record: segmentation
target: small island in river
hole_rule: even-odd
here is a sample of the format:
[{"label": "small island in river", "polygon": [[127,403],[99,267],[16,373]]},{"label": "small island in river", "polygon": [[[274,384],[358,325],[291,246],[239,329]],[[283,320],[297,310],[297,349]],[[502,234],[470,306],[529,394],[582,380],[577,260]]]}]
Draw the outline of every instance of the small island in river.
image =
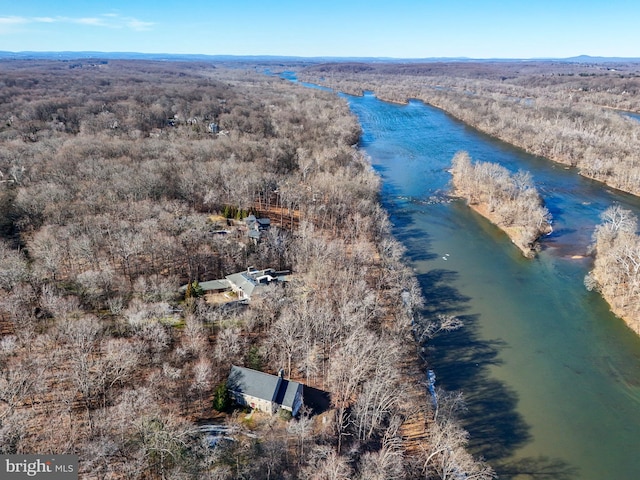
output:
[{"label": "small island in river", "polygon": [[506,168],[491,162],[473,162],[468,152],[458,152],[453,158],[451,171],[453,178],[454,195],[466,199],[470,207],[503,230],[528,258],[534,257],[539,249],[539,238],[552,232],[551,217],[534,185],[530,173],[521,171],[512,175]]}]

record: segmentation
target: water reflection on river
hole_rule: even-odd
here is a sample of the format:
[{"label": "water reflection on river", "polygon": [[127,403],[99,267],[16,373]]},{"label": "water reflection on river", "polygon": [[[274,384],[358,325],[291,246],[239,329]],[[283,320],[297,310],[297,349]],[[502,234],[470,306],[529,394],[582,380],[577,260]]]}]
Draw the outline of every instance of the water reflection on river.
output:
[{"label": "water reflection on river", "polygon": [[[542,478],[588,480],[640,478],[640,340],[620,320],[611,315],[601,297],[584,289],[583,280],[591,261],[585,256],[601,212],[615,201],[640,213],[640,201],[581,177],[573,171],[491,139],[455,121],[442,112],[415,101],[406,106],[385,103],[368,94],[363,97],[347,97],[364,130],[360,144],[383,179],[383,202],[390,212],[396,234],[406,247],[427,299],[426,315],[456,314],[467,324],[460,331],[437,338],[428,349],[441,387],[464,391],[469,409],[466,421],[474,450],[490,461],[503,478]],[[504,234],[459,202],[447,199],[450,160],[458,150],[467,150],[474,159],[498,162],[513,171],[530,170],[554,218],[554,233],[544,240],[545,248],[537,260],[526,260]]]}]

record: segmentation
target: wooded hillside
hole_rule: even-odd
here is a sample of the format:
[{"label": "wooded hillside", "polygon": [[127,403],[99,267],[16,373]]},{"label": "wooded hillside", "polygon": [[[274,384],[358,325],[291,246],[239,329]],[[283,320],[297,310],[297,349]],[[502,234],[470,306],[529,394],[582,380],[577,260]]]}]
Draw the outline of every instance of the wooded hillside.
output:
[{"label": "wooded hillside", "polygon": [[[0,452],[5,453],[72,453],[80,456],[80,478],[367,478],[443,478],[451,471],[474,473],[474,478],[492,478],[492,471],[463,450],[468,438],[452,414],[435,416],[426,395],[414,337],[425,340],[448,324],[427,322],[418,315],[422,295],[409,268],[402,263],[402,247],[390,236],[388,218],[377,202],[378,178],[355,147],[360,128],[338,96],[241,70],[228,70],[191,62],[85,61],[6,61],[0,63],[0,379]],[[329,395],[330,403],[291,420],[230,408],[224,387],[232,364],[285,375]],[[186,282],[218,279],[251,266],[292,271],[291,281],[271,287],[244,306],[216,305],[191,291],[185,300],[177,290]],[[249,213],[271,216],[271,229],[255,243],[246,237],[241,219]],[[232,438],[212,448],[196,427],[203,421],[228,426]],[[224,232],[211,220],[229,217]]]}]

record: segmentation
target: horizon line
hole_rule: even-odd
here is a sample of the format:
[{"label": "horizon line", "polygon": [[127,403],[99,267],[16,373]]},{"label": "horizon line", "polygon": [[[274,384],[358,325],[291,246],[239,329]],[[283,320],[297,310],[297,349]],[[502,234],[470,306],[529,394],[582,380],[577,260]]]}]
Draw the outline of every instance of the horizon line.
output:
[{"label": "horizon line", "polygon": [[0,57],[15,56],[46,56],[61,55],[68,56],[78,55],[83,57],[90,56],[113,56],[117,57],[126,56],[165,57],[191,57],[239,59],[284,59],[317,61],[326,59],[349,61],[357,60],[382,61],[408,61],[412,62],[421,61],[571,61],[640,62],[640,57],[596,56],[585,54],[567,57],[473,57],[461,56],[401,57],[379,56],[337,55],[319,55],[311,56],[268,54],[214,54],[192,53],[153,53],[130,51],[124,51],[62,50],[58,51],[36,50],[14,51],[0,50]]}]

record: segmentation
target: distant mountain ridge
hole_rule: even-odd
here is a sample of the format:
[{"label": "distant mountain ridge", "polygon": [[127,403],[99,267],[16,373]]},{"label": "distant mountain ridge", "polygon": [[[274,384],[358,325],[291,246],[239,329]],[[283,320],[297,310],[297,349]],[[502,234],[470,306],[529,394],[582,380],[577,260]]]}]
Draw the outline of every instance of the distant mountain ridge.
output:
[{"label": "distant mountain ridge", "polygon": [[640,57],[607,57],[584,55],[578,55],[580,56],[570,57],[562,60],[572,62],[595,63],[608,63],[612,62],[617,63],[636,63],[640,62]]},{"label": "distant mountain ridge", "polygon": [[583,55],[565,58],[555,58],[551,57],[539,58],[484,58],[450,57],[406,58],[378,57],[350,57],[328,56],[314,57],[267,55],[222,55],[122,52],[74,51],[47,52],[27,51],[17,52],[0,51],[0,59],[51,59],[66,60],[89,59],[123,59],[169,61],[204,61],[233,62],[311,62],[315,63],[334,62],[392,63],[471,62],[542,62],[547,61],[581,63],[640,63],[640,57],[607,57]]}]

